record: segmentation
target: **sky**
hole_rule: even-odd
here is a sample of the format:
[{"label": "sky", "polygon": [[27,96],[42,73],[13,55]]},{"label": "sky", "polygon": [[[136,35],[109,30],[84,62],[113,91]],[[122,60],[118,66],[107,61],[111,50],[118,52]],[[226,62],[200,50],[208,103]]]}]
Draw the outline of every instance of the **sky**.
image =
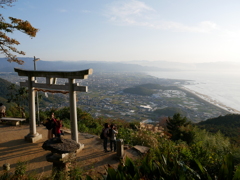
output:
[{"label": "sky", "polygon": [[[26,57],[31,57],[36,56],[42,60],[49,61],[61,60],[64,61],[114,61],[119,62],[148,60],[146,61],[164,61],[190,63],[213,62],[223,61],[230,62],[240,62],[240,0],[128,0],[22,0],[12,3],[13,7],[0,8],[1,13],[6,19],[10,16],[29,21],[34,27],[40,29],[36,37],[32,39],[25,34],[19,32],[15,32],[9,36],[16,38],[21,44],[16,47],[26,53]],[[1,53],[0,57],[4,57]]]}]

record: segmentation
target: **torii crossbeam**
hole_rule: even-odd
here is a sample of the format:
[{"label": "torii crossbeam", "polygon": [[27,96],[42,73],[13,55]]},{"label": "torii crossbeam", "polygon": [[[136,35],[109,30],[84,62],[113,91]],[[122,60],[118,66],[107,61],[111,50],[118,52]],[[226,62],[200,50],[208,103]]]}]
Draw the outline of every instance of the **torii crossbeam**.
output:
[{"label": "torii crossbeam", "polygon": [[[29,134],[25,136],[25,141],[26,140],[33,143],[39,140],[40,139],[42,139],[42,135],[36,132],[36,123],[35,100],[35,88],[50,89],[58,90],[69,91],[70,112],[71,130],[71,138],[77,142],[78,144],[78,135],[77,116],[76,95],[76,91],[84,92],[88,92],[87,86],[81,86],[80,87],[78,83],[75,83],[75,79],[87,79],[88,75],[92,74],[93,70],[91,69],[84,70],[80,71],[64,71],[66,72],[58,71],[45,71],[25,70],[17,68],[14,68],[15,72],[17,72],[19,76],[27,76],[28,80],[25,82],[20,82],[20,86],[24,86],[28,87],[29,93],[29,114],[30,128],[30,132]],[[57,77],[58,78],[68,78],[68,83],[65,83],[65,85],[56,84]],[[46,79],[46,83],[37,83],[37,81],[35,77],[45,77]]]}]

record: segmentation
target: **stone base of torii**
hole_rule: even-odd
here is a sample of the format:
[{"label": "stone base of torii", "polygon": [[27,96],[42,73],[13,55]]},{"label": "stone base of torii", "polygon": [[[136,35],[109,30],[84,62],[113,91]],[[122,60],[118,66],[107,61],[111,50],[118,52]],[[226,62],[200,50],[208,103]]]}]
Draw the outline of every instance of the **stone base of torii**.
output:
[{"label": "stone base of torii", "polygon": [[[27,76],[28,80],[25,82],[20,82],[20,86],[24,86],[28,87],[29,97],[29,115],[30,129],[30,133],[25,136],[25,140],[29,142],[34,143],[43,138],[41,133],[40,135],[36,130],[36,120],[35,101],[35,97],[36,89],[40,89],[38,88],[49,90],[60,90],[64,92],[69,92],[70,111],[71,131],[71,138],[78,143],[78,133],[77,116],[76,93],[76,91],[85,92],[88,90],[87,86],[81,86],[77,83],[75,83],[75,79],[87,79],[88,75],[92,74],[93,70],[89,69],[80,71],[63,72],[59,71],[45,71],[25,70],[17,68],[14,68],[15,72],[17,72],[19,76]],[[67,78],[68,82],[63,85],[57,84],[57,78]],[[36,77],[46,77],[46,83],[37,83]]]},{"label": "stone base of torii", "polygon": [[37,141],[42,139],[42,134],[37,133],[35,134],[30,134],[30,133],[24,137],[25,141],[32,143],[38,142]]}]

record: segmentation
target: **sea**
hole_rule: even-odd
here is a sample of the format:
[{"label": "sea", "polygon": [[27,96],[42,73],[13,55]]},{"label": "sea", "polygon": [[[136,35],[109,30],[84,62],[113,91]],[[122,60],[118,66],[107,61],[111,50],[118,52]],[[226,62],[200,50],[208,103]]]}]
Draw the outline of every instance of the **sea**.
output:
[{"label": "sea", "polygon": [[209,102],[218,106],[231,112],[240,114],[240,72],[232,71],[163,71],[159,72],[148,72],[149,75],[160,78],[168,79],[172,79],[187,80],[187,83],[183,84],[183,87]]}]

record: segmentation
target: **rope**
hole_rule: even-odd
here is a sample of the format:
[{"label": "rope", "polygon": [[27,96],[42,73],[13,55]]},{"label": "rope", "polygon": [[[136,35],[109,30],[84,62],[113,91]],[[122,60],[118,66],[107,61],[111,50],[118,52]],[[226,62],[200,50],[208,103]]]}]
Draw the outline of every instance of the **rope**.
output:
[{"label": "rope", "polygon": [[70,92],[66,91],[60,91],[52,90],[48,90],[36,88],[34,88],[35,91],[39,91],[53,93],[53,94],[55,93],[59,93],[66,94]]}]

